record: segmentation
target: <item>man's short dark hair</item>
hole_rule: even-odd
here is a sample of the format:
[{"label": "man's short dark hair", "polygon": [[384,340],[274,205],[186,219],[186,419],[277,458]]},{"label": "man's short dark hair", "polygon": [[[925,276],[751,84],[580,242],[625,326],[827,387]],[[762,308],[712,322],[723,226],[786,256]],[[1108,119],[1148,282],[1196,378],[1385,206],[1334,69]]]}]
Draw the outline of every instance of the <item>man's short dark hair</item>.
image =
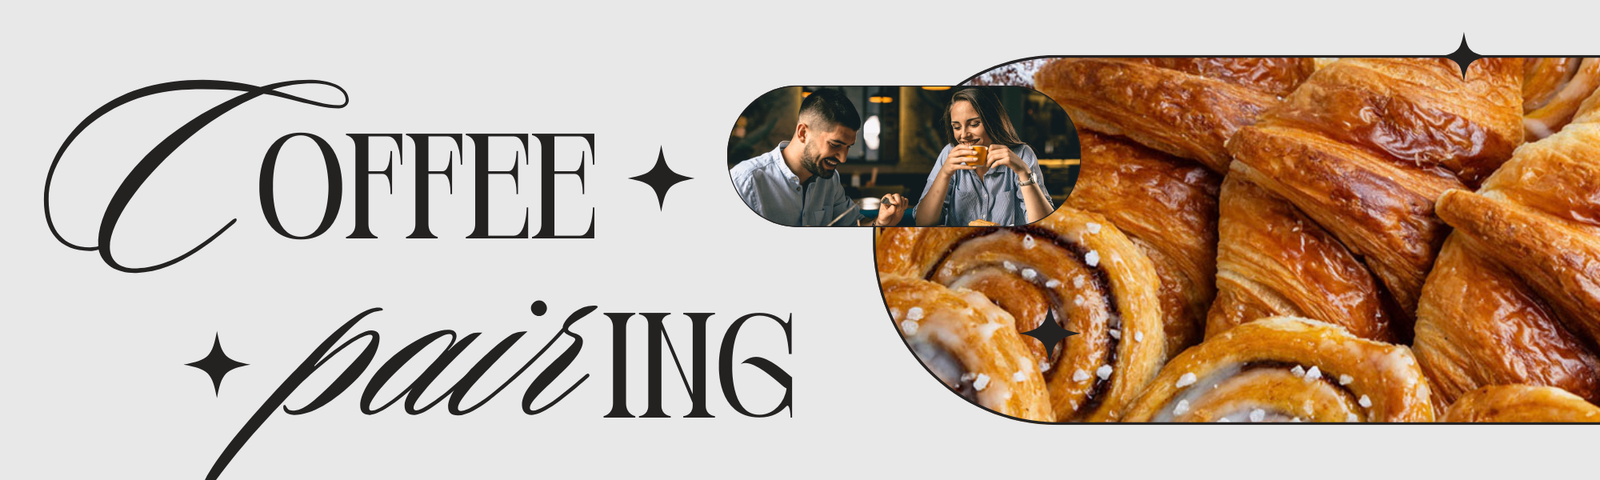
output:
[{"label": "man's short dark hair", "polygon": [[809,115],[821,120],[821,125],[813,125],[813,128],[820,127],[830,131],[834,125],[842,126],[854,130],[859,130],[861,125],[861,119],[854,105],[841,91],[834,89],[819,89],[805,97],[800,106],[799,116],[803,121]]}]

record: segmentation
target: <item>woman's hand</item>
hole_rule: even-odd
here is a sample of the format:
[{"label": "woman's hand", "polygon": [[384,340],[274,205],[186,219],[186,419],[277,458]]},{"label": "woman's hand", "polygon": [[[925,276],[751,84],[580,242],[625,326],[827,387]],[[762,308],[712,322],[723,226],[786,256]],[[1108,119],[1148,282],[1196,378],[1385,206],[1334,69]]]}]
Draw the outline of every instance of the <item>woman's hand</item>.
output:
[{"label": "woman's hand", "polygon": [[1017,154],[1004,145],[995,144],[989,147],[988,157],[986,161],[989,169],[993,169],[999,166],[1005,166],[1011,168],[1018,176],[1019,181],[1026,183],[1031,180],[1031,170],[1020,158]]},{"label": "woman's hand", "polygon": [[969,147],[964,145],[956,145],[947,156],[945,162],[941,168],[939,175],[946,178],[952,177],[955,171],[964,170],[974,170],[978,167],[974,165],[968,165],[964,162],[970,161],[976,158],[975,151]]}]

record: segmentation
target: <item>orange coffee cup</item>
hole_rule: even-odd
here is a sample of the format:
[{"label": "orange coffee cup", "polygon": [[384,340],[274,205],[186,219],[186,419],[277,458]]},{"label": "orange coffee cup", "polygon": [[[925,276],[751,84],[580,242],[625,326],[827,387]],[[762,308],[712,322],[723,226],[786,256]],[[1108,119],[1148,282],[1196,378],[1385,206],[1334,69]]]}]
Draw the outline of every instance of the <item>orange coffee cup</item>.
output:
[{"label": "orange coffee cup", "polygon": [[966,165],[975,166],[986,164],[987,161],[988,147],[975,145],[973,146],[969,146],[974,152],[975,157],[972,159],[966,162]]}]

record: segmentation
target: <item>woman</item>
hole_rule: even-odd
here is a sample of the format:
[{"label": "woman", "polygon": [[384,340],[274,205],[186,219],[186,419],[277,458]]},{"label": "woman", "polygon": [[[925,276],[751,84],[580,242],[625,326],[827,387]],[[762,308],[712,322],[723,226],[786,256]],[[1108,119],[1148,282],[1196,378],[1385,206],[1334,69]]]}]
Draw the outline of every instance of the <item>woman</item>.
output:
[{"label": "woman", "polygon": [[[954,93],[943,118],[951,130],[950,142],[940,153],[915,212],[917,226],[967,226],[977,221],[1010,226],[1024,225],[1044,218],[1054,210],[1042,181],[1043,177],[1033,150],[1020,140],[998,98],[984,88],[968,88]],[[980,159],[974,147],[987,148],[987,155]]]}]

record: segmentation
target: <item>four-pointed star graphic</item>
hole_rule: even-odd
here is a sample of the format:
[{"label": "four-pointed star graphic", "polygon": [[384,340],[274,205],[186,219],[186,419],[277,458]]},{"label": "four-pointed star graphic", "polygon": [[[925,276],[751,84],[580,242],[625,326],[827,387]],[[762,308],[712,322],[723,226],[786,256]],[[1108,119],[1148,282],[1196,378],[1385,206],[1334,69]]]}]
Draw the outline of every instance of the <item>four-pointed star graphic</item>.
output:
[{"label": "four-pointed star graphic", "polygon": [[676,184],[692,178],[681,175],[671,170],[664,159],[664,149],[658,152],[658,159],[651,170],[643,174],[630,178],[650,186],[657,195],[660,208],[664,210],[664,199],[669,189]]},{"label": "four-pointed star graphic", "polygon": [[1457,50],[1445,57],[1456,62],[1460,68],[1464,78],[1470,65],[1473,61],[1484,57],[1476,53],[1471,50],[1467,43],[1466,37],[1464,34],[1461,43]]},{"label": "four-pointed star graphic", "polygon": [[1023,334],[1034,338],[1041,342],[1047,350],[1047,354],[1050,358],[1055,356],[1054,350],[1063,339],[1078,333],[1066,329],[1056,322],[1053,315],[1053,311],[1047,310],[1047,314],[1044,322],[1038,327]]},{"label": "four-pointed star graphic", "polygon": [[248,365],[229,358],[223,351],[220,345],[220,335],[216,335],[214,339],[213,347],[205,358],[185,365],[202,370],[210,377],[214,385],[215,394],[220,395],[220,384],[224,376],[231,370]]}]

